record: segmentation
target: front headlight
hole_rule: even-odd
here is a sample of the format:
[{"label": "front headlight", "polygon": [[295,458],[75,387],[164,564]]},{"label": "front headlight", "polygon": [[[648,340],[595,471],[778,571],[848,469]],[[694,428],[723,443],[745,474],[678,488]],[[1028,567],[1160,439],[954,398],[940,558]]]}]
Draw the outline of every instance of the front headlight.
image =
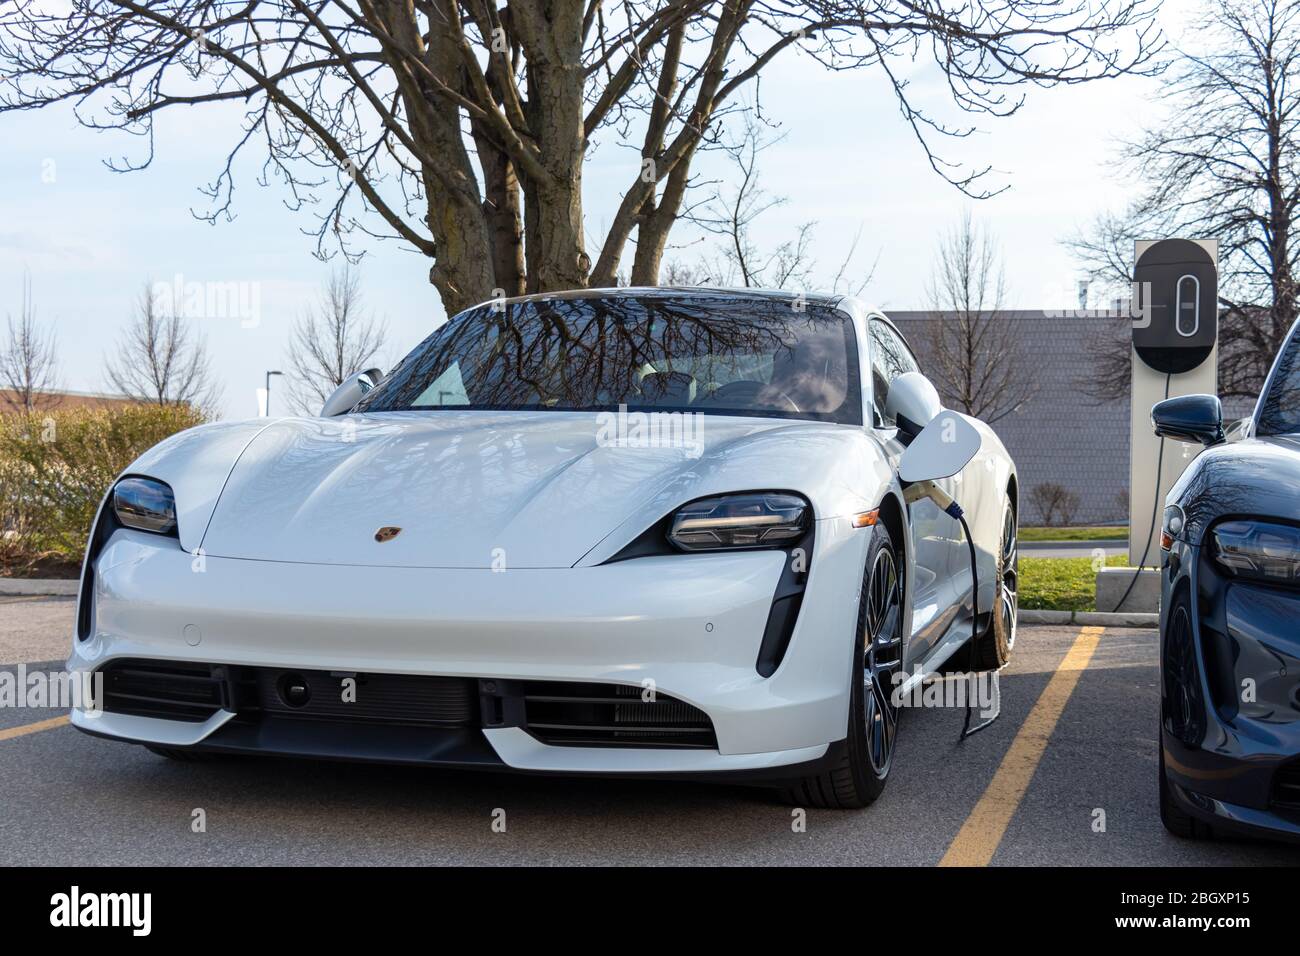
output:
[{"label": "front headlight", "polygon": [[1164,509],[1161,531],[1161,548],[1167,551],[1171,549],[1173,542],[1182,532],[1186,523],[1185,514],[1180,506],[1174,504],[1168,506]]},{"label": "front headlight", "polygon": [[807,527],[808,502],[800,496],[781,493],[746,493],[702,499],[683,506],[673,518],[668,538],[678,548],[688,551],[781,547],[802,537]]},{"label": "front headlight", "polygon": [[1236,575],[1289,584],[1300,578],[1300,528],[1270,522],[1234,520],[1217,525],[1213,530],[1216,561]]},{"label": "front headlight", "polygon": [[153,479],[132,477],[121,479],[113,489],[113,507],[118,520],[126,527],[166,535],[175,535],[177,526],[174,493],[168,485]]}]

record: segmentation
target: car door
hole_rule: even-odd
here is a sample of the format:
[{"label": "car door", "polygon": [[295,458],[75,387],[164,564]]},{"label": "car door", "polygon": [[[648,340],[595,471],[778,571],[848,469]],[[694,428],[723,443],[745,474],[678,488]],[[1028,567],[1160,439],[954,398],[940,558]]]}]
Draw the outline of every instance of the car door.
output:
[{"label": "car door", "polygon": [[[909,505],[909,524],[914,563],[912,590],[912,633],[905,665],[921,660],[947,633],[962,607],[962,595],[951,571],[956,549],[965,547],[959,523],[926,498]],[[898,437],[897,429],[886,413],[889,385],[900,374],[920,370],[914,355],[894,327],[882,318],[874,316],[869,322],[869,341],[872,384],[873,428],[895,467],[905,447]],[[936,482],[950,494],[956,494],[956,484],[951,478]]]}]

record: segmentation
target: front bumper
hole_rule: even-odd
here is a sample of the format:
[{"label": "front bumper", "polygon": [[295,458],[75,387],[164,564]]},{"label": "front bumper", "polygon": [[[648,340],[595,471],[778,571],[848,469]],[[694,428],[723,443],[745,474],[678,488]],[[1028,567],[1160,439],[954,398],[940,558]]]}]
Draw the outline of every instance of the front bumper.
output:
[{"label": "front bumper", "polygon": [[1244,806],[1204,795],[1171,781],[1173,792],[1178,803],[1186,812],[1211,825],[1214,830],[1221,833],[1278,840],[1300,844],[1300,814]]},{"label": "front bumper", "polygon": [[88,638],[75,641],[69,669],[92,672],[121,659],[201,663],[246,668],[462,678],[478,680],[591,682],[653,689],[705,712],[716,736],[716,749],[550,745],[518,727],[481,725],[469,734],[336,724],[307,733],[301,722],[270,718],[253,725],[227,710],[198,723],[121,713],[73,711],[73,725],[100,736],[165,746],[462,765],[497,765],[524,770],[584,773],[731,773],[800,766],[823,757],[846,734],[857,597],[868,534],[841,521],[819,521],[803,604],[787,652],[775,673],[763,679],[754,667],[785,554],[772,552],[645,557],[587,568],[507,570],[384,568],[299,564],[219,558],[183,552],[174,540],[119,529],[96,559]]},{"label": "front bumper", "polygon": [[[1217,567],[1203,548],[1176,541],[1163,573],[1161,636],[1162,708],[1161,737],[1166,775],[1183,809],[1221,829],[1248,834],[1300,839],[1300,627],[1300,593],[1231,578]],[[1177,595],[1190,596],[1194,674],[1183,681],[1183,691],[1172,687],[1171,640],[1169,616]]]}]

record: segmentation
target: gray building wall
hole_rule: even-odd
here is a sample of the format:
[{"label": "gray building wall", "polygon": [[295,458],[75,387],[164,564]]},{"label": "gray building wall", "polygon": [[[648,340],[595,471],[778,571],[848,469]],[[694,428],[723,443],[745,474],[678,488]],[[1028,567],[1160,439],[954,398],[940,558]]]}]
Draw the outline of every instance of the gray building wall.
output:
[{"label": "gray building wall", "polygon": [[[1125,319],[1095,311],[1064,317],[1049,316],[1040,310],[1017,310],[1001,313],[1014,327],[1023,352],[1017,358],[1036,383],[1035,393],[1019,409],[991,424],[1017,464],[1021,487],[1023,524],[1041,524],[1041,517],[1027,496],[1036,484],[1057,482],[1077,495],[1080,503],[1072,519],[1077,524],[1128,523],[1127,502],[1129,451],[1129,399],[1098,403],[1080,387],[1092,368],[1091,358],[1100,344],[1126,334]],[[918,356],[923,372],[928,372],[931,335],[927,324],[938,320],[932,312],[887,311]],[[1238,401],[1224,407],[1227,420],[1250,414],[1252,403]]]}]

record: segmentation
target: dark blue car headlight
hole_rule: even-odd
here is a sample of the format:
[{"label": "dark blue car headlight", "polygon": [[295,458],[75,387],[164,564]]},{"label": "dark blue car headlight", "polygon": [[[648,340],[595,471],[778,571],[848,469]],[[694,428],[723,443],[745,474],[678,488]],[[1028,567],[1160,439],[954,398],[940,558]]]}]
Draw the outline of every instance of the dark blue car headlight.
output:
[{"label": "dark blue car headlight", "polygon": [[1238,576],[1282,584],[1300,582],[1300,528],[1266,521],[1232,520],[1217,525],[1213,530],[1216,563]]},{"label": "dark blue car headlight", "polygon": [[153,479],[138,477],[128,477],[118,482],[113,489],[112,504],[117,519],[124,527],[165,535],[175,535],[177,527],[175,501],[173,491],[167,484]]}]

